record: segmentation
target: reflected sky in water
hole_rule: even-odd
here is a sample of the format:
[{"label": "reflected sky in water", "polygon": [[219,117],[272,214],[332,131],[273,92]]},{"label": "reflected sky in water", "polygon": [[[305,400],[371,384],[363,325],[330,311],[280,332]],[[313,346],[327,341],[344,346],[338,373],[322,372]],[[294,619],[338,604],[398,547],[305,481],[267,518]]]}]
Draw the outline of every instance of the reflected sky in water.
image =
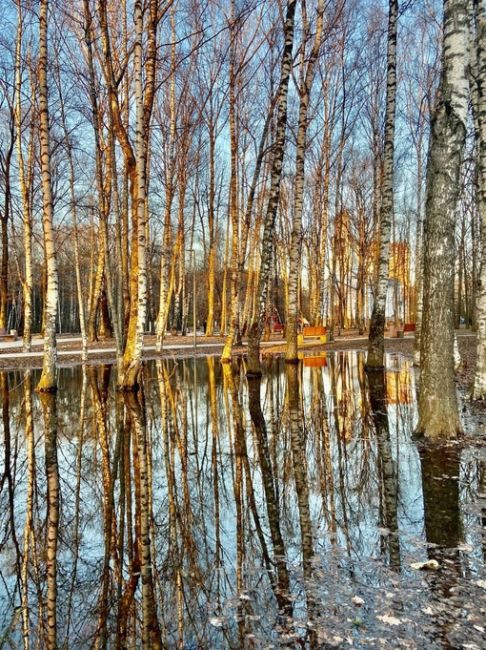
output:
[{"label": "reflected sky in water", "polygon": [[[135,396],[116,392],[115,369],[105,365],[61,370],[58,394],[41,398],[33,392],[38,377],[34,370],[1,374],[2,432],[0,535],[0,637],[7,647],[126,648],[402,647],[413,648],[485,648],[486,592],[486,455],[481,448],[458,445],[436,448],[413,442],[412,433],[416,420],[415,375],[408,359],[388,355],[386,374],[366,377],[362,353],[349,352],[304,358],[298,366],[287,366],[279,358],[267,363],[261,380],[247,380],[242,359],[223,367],[215,357],[146,363],[142,392]],[[439,569],[419,570],[419,563],[431,563]]]}]

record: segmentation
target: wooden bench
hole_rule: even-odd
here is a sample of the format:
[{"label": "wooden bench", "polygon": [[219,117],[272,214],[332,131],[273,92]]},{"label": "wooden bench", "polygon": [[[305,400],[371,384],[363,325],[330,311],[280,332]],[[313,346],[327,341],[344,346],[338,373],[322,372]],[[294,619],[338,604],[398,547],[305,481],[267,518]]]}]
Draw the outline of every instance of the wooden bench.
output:
[{"label": "wooden bench", "polygon": [[0,341],[16,341],[18,338],[18,334],[16,330],[11,330],[9,334],[7,334],[6,330],[2,328],[0,330]]},{"label": "wooden bench", "polygon": [[416,327],[415,323],[405,323],[404,326],[403,331],[404,329],[404,333],[410,332],[414,332],[416,331]]},{"label": "wooden bench", "polygon": [[312,338],[317,339],[322,343],[326,343],[327,338],[326,335],[326,328],[322,326],[308,326],[303,328],[302,332],[298,336],[298,344],[303,345],[306,339]]}]

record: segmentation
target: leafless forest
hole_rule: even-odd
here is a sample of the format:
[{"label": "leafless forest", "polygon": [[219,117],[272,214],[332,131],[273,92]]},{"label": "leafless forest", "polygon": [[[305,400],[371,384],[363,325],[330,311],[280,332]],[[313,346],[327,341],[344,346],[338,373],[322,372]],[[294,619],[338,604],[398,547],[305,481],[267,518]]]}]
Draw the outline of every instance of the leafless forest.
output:
[{"label": "leafless forest", "polygon": [[30,648],[383,647],[480,648],[484,632],[486,472],[483,419],[486,394],[486,6],[482,0],[0,0],[0,390],[2,405],[0,552],[0,646]]}]

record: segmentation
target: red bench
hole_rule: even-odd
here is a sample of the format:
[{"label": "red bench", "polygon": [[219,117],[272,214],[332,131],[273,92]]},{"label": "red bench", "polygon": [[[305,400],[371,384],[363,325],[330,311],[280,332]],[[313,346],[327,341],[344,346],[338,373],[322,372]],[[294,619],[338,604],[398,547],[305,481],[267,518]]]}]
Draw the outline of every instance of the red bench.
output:
[{"label": "red bench", "polygon": [[414,323],[405,323],[404,326],[404,333],[411,332],[415,332],[416,330],[416,324]]}]

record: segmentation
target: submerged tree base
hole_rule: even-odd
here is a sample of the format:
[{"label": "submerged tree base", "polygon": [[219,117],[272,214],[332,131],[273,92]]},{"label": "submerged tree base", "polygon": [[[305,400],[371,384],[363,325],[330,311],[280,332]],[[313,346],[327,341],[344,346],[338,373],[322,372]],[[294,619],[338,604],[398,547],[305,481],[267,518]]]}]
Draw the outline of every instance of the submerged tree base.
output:
[{"label": "submerged tree base", "polygon": [[462,426],[458,414],[457,404],[444,405],[435,400],[431,400],[427,406],[421,406],[419,410],[420,414],[420,419],[412,435],[416,438],[425,438],[433,440],[445,440],[454,439],[463,434]]},{"label": "submerged tree base", "polygon": [[288,364],[294,364],[294,365],[299,363],[299,359],[294,357],[290,358],[285,358],[285,363]]}]

